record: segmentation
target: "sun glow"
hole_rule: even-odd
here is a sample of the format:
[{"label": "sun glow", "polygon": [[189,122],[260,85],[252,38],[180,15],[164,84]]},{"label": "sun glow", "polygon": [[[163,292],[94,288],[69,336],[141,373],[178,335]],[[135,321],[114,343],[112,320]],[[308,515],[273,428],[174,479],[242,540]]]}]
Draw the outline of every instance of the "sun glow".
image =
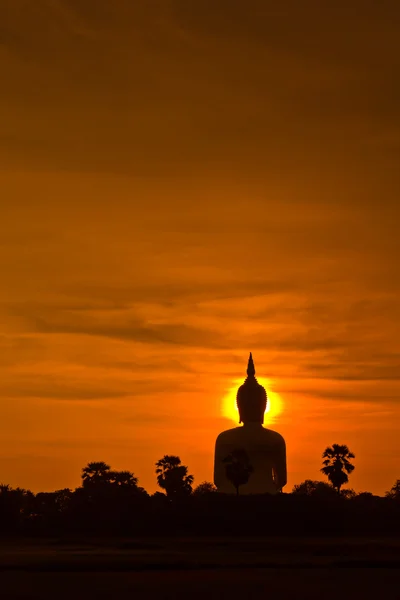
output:
[{"label": "sun glow", "polygon": [[[270,425],[275,423],[276,419],[283,409],[283,403],[279,394],[270,390],[270,383],[265,379],[257,377],[258,382],[266,388],[267,392],[268,400],[264,418],[264,425]],[[238,425],[239,423],[239,415],[236,403],[236,396],[238,388],[243,383],[243,379],[239,379],[223,398],[221,404],[221,412],[224,417],[234,422]]]}]

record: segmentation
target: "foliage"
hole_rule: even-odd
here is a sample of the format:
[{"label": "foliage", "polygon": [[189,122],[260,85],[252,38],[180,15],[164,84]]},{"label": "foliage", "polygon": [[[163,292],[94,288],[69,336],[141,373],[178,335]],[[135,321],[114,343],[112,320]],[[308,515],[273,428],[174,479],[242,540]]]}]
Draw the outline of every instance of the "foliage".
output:
[{"label": "foliage", "polygon": [[291,494],[298,495],[302,495],[310,497],[328,497],[333,495],[331,494],[336,494],[335,490],[332,485],[322,481],[317,481],[308,479],[301,483],[294,486]]},{"label": "foliage", "polygon": [[95,485],[102,485],[108,483],[111,471],[111,467],[103,461],[97,462],[91,462],[86,466],[82,470],[82,478],[84,487]]},{"label": "foliage", "polygon": [[101,460],[100,462],[92,462],[82,469],[82,473],[83,487],[91,489],[109,485],[116,487],[125,488],[136,489],[138,484],[138,479],[134,474],[129,471],[112,471],[110,466]]},{"label": "foliage", "polygon": [[354,489],[344,489],[340,490],[340,496],[348,500],[349,499],[354,499],[357,495]]},{"label": "foliage", "polygon": [[[82,536],[108,536],[135,539],[145,536],[223,535],[280,536],[324,536],[337,535],[400,536],[400,503],[391,499],[399,498],[400,482],[396,482],[385,498],[365,492],[355,495],[352,490],[341,490],[340,495],[332,485],[321,481],[307,480],[295,486],[292,493],[272,495],[240,495],[237,499],[230,494],[215,493],[213,484],[203,481],[191,495],[184,483],[188,476],[190,490],[193,480],[178,457],[167,456],[159,461],[160,476],[172,471],[174,482],[179,481],[178,493],[172,491],[169,496],[158,491],[150,497],[138,484],[137,478],[129,471],[114,471],[105,463],[90,463],[83,471],[86,483],[74,490],[67,489],[35,493],[5,484],[0,486],[0,536],[23,535],[60,539],[65,536],[80,540]],[[235,452],[225,464],[243,467],[243,456]],[[179,498],[179,502],[171,502],[171,498]],[[250,474],[248,469],[242,480]],[[274,516],[266,519],[265,514]]]},{"label": "foliage", "polygon": [[201,483],[193,490],[193,495],[196,496],[202,496],[207,495],[213,493],[215,493],[217,490],[216,486],[213,483],[205,481]]},{"label": "foliage", "polygon": [[394,484],[390,490],[386,492],[385,496],[388,498],[395,500],[399,500],[400,502],[400,479],[398,479]]},{"label": "foliage", "polygon": [[355,495],[354,499],[357,503],[362,504],[366,506],[369,504],[371,505],[372,503],[376,501],[376,499],[380,499],[379,496],[376,496],[370,492],[361,492]]},{"label": "foliage", "polygon": [[20,488],[13,488],[7,484],[0,484],[0,531],[18,530],[22,526],[24,519],[30,515],[33,509],[35,497],[31,491]]},{"label": "foliage", "polygon": [[156,468],[157,482],[160,487],[165,490],[168,497],[171,498],[181,498],[190,495],[192,492],[192,486],[194,479],[193,475],[188,475],[188,467],[181,464],[181,460],[178,456],[166,455],[156,463]]},{"label": "foliage", "polygon": [[55,504],[58,511],[63,512],[67,510],[68,508],[73,494],[72,490],[68,488],[63,489],[54,491],[55,499]]},{"label": "foliage", "polygon": [[341,487],[348,482],[348,474],[351,474],[355,467],[350,462],[355,456],[346,445],[333,444],[331,447],[327,447],[322,455],[323,461],[323,465],[321,472],[325,474],[335,489],[340,493]]},{"label": "foliage", "polygon": [[250,462],[248,455],[244,449],[234,449],[228,456],[223,459],[225,466],[227,479],[232,483],[236,490],[236,494],[239,495],[239,490],[240,486],[246,484],[249,480],[250,477],[253,472],[253,468]]},{"label": "foliage", "polygon": [[113,485],[117,487],[130,488],[137,488],[138,484],[138,478],[134,476],[134,474],[129,471],[110,471],[109,476],[109,482]]}]

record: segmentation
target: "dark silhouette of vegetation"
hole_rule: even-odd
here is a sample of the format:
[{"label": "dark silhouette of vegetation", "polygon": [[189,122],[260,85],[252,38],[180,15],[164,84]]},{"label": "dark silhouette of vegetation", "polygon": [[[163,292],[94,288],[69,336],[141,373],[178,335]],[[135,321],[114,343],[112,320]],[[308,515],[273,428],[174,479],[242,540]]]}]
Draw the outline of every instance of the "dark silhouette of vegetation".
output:
[{"label": "dark silhouette of vegetation", "polygon": [[385,496],[388,498],[395,500],[400,501],[400,479],[398,479],[394,484],[390,490],[386,492]]},{"label": "dark silhouette of vegetation", "polygon": [[25,519],[31,515],[34,503],[35,496],[31,491],[20,488],[13,488],[7,484],[0,484],[0,532],[8,533],[9,532],[15,532],[21,530]]},{"label": "dark silhouette of vegetation", "polygon": [[122,488],[127,489],[137,489],[138,485],[138,478],[134,476],[134,474],[128,471],[111,471],[110,476],[110,482],[113,486]]},{"label": "dark silhouette of vegetation", "polygon": [[[297,495],[304,495],[309,497],[326,498],[332,497],[332,495],[337,495],[337,489],[330,484],[322,481],[306,480],[300,484],[298,484],[293,487],[292,494]],[[346,490],[340,490],[340,497],[349,499],[353,498],[357,495],[354,490],[350,489]]]},{"label": "dark silhouette of vegetation", "polygon": [[215,493],[217,490],[216,486],[213,483],[205,481],[201,483],[193,490],[193,495],[196,496],[203,496],[211,493]]},{"label": "dark silhouette of vegetation", "polygon": [[108,483],[111,470],[111,467],[104,462],[100,461],[101,462],[91,462],[83,468],[82,473],[83,486],[86,487],[94,485],[102,485]]},{"label": "dark silhouette of vegetation", "polygon": [[[234,494],[251,476],[252,471],[247,455],[234,451],[227,459],[225,464],[232,477],[232,494],[216,493],[215,486],[209,482],[202,482],[192,491],[193,477],[178,456],[167,455],[157,462],[156,471],[157,482],[165,493],[157,492],[150,495],[140,486],[137,478],[131,471],[114,471],[106,462],[91,462],[81,470],[82,484],[74,490],[66,489],[34,494],[28,490],[0,484],[0,536],[22,535],[39,537],[116,536],[199,536],[255,536],[259,535],[290,536],[400,536],[400,480],[396,481],[383,498],[367,492],[358,494],[349,489],[338,491],[338,487],[322,481],[306,480],[294,486],[292,493],[254,495]],[[266,513],[274,517],[265,519]]]},{"label": "dark silhouette of vegetation", "polygon": [[253,468],[250,462],[248,455],[244,449],[234,449],[228,456],[224,458],[223,462],[225,463],[226,475],[229,480],[235,488],[237,497],[239,494],[239,490],[240,486],[246,484],[249,480],[250,477],[253,472]]},{"label": "dark silhouette of vegetation", "polygon": [[82,469],[82,475],[83,487],[90,489],[98,488],[102,486],[110,486],[133,489],[138,489],[138,480],[132,472],[128,471],[112,471],[110,466],[103,462],[92,462]]},{"label": "dark silhouette of vegetation", "polygon": [[374,496],[371,492],[361,492],[355,495],[355,497],[362,500],[371,500],[377,497],[378,496]]},{"label": "dark silhouette of vegetation", "polygon": [[341,489],[340,492],[341,497],[348,499],[351,499],[356,497],[357,496],[356,492],[352,489]]},{"label": "dark silhouette of vegetation", "polygon": [[293,487],[292,494],[297,495],[301,495],[309,497],[313,497],[326,498],[332,497],[332,493],[336,495],[336,491],[333,486],[325,482],[312,480],[306,480],[299,484],[298,484]]},{"label": "dark silhouette of vegetation", "polygon": [[327,447],[322,455],[323,461],[323,465],[321,472],[325,474],[330,482],[339,494],[340,493],[341,487],[348,482],[348,474],[351,474],[355,467],[350,461],[355,458],[355,455],[350,451],[346,445],[333,444],[331,447]]},{"label": "dark silhouette of vegetation", "polygon": [[156,463],[157,484],[166,491],[167,497],[171,499],[176,498],[181,498],[190,495],[192,492],[192,485],[194,480],[193,476],[188,474],[188,467],[181,464],[181,460],[178,456],[166,455]]}]

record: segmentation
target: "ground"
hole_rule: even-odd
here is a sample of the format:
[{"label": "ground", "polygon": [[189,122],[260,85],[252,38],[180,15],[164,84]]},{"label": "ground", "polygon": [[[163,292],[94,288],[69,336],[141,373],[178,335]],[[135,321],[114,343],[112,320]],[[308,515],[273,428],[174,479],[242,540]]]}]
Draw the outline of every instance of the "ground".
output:
[{"label": "ground", "polygon": [[1,542],[0,559],[1,597],[6,600],[23,599],[41,599],[120,598],[135,594],[136,598],[194,599],[201,598],[240,598],[245,599],[268,597],[276,594],[279,599],[314,600],[373,598],[389,597],[393,600],[400,600],[400,540],[368,539],[326,539],[312,540],[260,538],[254,539],[221,538],[211,539],[195,539],[112,541],[55,540],[18,542],[14,540]]}]

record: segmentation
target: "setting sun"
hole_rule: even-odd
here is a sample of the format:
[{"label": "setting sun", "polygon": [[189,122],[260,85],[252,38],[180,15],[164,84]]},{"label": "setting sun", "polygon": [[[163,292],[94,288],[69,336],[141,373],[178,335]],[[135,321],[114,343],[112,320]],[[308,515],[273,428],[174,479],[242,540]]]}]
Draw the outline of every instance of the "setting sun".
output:
[{"label": "setting sun", "polygon": [[[268,400],[265,412],[265,418],[264,425],[270,425],[275,423],[277,416],[283,411],[283,404],[281,396],[278,393],[269,391],[270,384],[267,379],[261,377],[256,379],[267,391]],[[231,420],[237,424],[239,424],[239,415],[236,403],[236,396],[238,388],[243,383],[243,379],[238,379],[228,392],[224,397],[221,404],[221,411],[223,416]]]}]

